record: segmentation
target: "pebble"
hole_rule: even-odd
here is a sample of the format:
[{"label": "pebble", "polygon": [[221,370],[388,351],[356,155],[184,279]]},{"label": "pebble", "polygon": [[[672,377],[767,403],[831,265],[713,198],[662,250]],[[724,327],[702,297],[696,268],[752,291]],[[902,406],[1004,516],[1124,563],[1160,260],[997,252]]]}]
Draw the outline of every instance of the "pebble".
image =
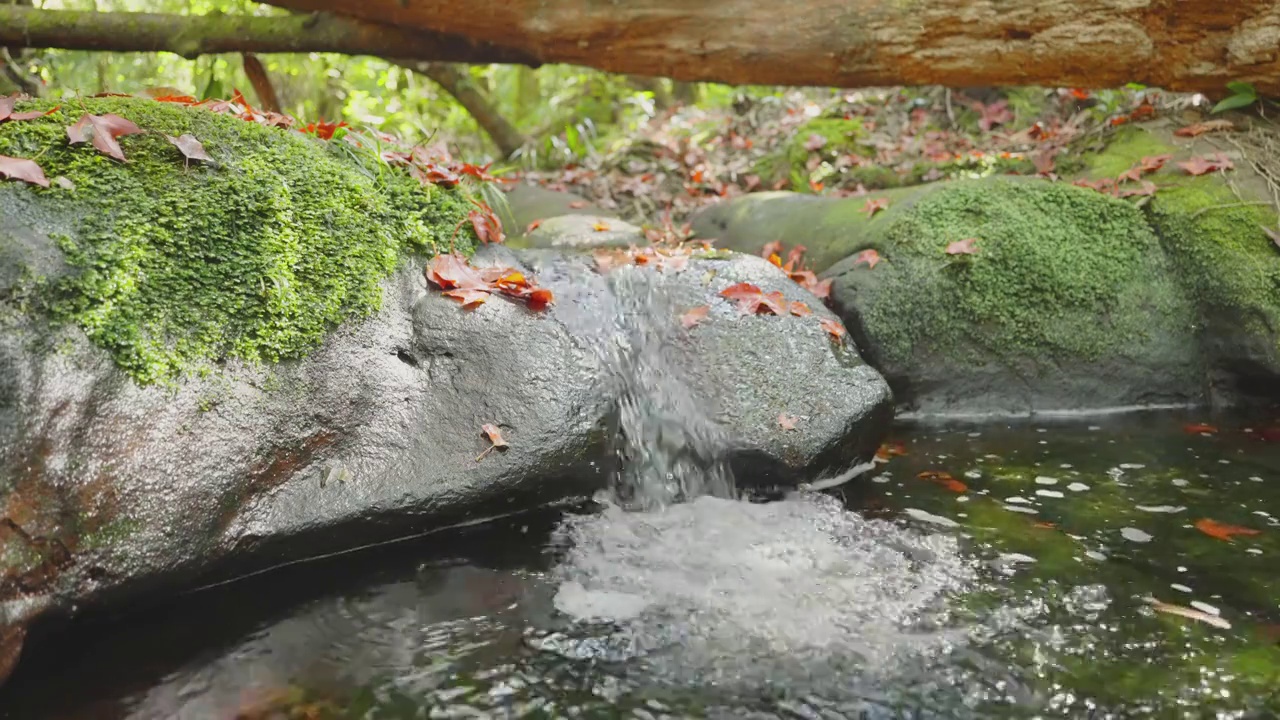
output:
[{"label": "pebble", "polygon": [[1187,480],[1180,478],[1176,478],[1170,481],[1174,486],[1179,487],[1186,487],[1190,484]]},{"label": "pebble", "polygon": [[1045,476],[1039,476],[1035,478],[1035,483],[1041,485],[1045,485],[1050,486],[1055,485],[1059,482],[1056,478]]},{"label": "pebble", "polygon": [[1035,494],[1042,497],[1057,498],[1061,498],[1065,497],[1064,493],[1054,490],[1038,489]]},{"label": "pebble", "polygon": [[1182,584],[1175,583],[1170,585],[1170,587],[1176,590],[1186,593],[1191,593],[1193,592],[1192,588]]},{"label": "pebble", "polygon": [[1169,505],[1149,506],[1138,505],[1134,507],[1139,511],[1155,513],[1176,513],[1184,511],[1188,508],[1184,506],[1175,506]]},{"label": "pebble", "polygon": [[1146,543],[1151,541],[1153,536],[1139,529],[1127,527],[1120,530],[1120,534],[1128,541],[1140,543]]},{"label": "pebble", "polygon": [[1107,556],[1101,552],[1093,551],[1085,551],[1085,556],[1091,559],[1098,561],[1103,561],[1107,560]]},{"label": "pebble", "polygon": [[1075,492],[1080,492],[1085,491],[1091,488],[1086,484],[1078,482],[1074,482],[1067,486],[1068,490]]},{"label": "pebble", "polygon": [[1005,502],[1013,504],[1029,504],[1031,501],[1025,498],[1018,496],[1013,496],[1015,497],[1006,498]]},{"label": "pebble", "polygon": [[1190,606],[1202,612],[1217,616],[1220,615],[1220,610],[1216,607],[1200,601],[1190,601]]}]

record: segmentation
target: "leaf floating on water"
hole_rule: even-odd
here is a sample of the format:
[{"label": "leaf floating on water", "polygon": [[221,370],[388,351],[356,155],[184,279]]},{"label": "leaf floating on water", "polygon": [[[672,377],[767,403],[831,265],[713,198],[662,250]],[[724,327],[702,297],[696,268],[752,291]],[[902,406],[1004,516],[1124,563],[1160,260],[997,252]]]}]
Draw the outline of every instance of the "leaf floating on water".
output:
[{"label": "leaf floating on water", "polygon": [[708,315],[710,307],[706,305],[691,309],[680,316],[681,323],[685,329],[689,329],[701,323]]},{"label": "leaf floating on water", "polygon": [[964,493],[969,490],[966,484],[956,479],[949,473],[942,471],[925,471],[918,474],[918,478],[938,484],[952,492],[959,493]]},{"label": "leaf floating on water", "polygon": [[1194,525],[1197,530],[1211,537],[1228,542],[1233,542],[1232,537],[1236,535],[1251,536],[1259,535],[1261,531],[1251,528],[1221,523],[1211,519],[1205,518],[1196,521]]},{"label": "leaf floating on water", "polygon": [[1162,602],[1154,598],[1147,598],[1148,602],[1156,612],[1174,615],[1204,623],[1220,629],[1231,629],[1231,623],[1217,615],[1178,605]]},{"label": "leaf floating on water", "polygon": [[1183,429],[1187,434],[1214,434],[1218,432],[1218,428],[1212,425],[1202,424],[1186,424]]},{"label": "leaf floating on water", "polygon": [[893,456],[904,456],[908,454],[904,444],[903,443],[894,441],[895,442],[885,442],[878,448],[875,458],[878,462],[888,462]]}]

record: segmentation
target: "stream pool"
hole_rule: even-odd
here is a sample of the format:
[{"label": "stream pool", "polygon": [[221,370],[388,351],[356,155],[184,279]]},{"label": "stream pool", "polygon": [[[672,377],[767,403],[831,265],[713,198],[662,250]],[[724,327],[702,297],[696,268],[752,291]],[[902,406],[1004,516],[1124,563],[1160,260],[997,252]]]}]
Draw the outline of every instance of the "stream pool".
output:
[{"label": "stream pool", "polygon": [[1274,417],[1214,419],[1172,412],[1068,420],[896,425],[875,469],[842,485],[762,504],[706,498],[649,513],[625,512],[605,504],[539,512],[481,527],[306,564],[187,596],[181,601],[81,622],[60,637],[34,645],[0,697],[0,718],[685,718],[1275,718],[1280,714],[1280,420]]}]

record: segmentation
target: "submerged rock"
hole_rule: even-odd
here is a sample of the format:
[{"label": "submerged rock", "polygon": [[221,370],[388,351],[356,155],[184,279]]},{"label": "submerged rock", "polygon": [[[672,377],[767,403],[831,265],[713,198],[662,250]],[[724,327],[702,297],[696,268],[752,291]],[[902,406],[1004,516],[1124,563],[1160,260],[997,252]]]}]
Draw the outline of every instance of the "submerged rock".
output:
[{"label": "submerged rock", "polygon": [[[739,470],[743,483],[792,483],[868,460],[890,418],[889,389],[850,347],[833,343],[818,325],[819,304],[772,266],[752,257],[692,260],[684,269],[622,268],[602,276],[584,256],[553,253],[518,257],[492,247],[475,262],[526,263],[556,295],[556,304],[541,313],[498,297],[468,310],[425,284],[422,256],[451,236],[467,204],[453,193],[374,181],[316,141],[201,111],[93,100],[171,133],[193,126],[222,166],[186,170],[158,138],[126,138],[127,166],[61,144],[52,128],[33,123],[18,140],[47,142],[46,171],[71,175],[76,194],[0,185],[0,251],[19,268],[0,277],[0,639],[0,667],[13,657],[29,622],[223,581],[248,572],[591,493],[607,484],[621,431],[652,428],[657,435],[627,438],[653,460],[706,451],[691,463],[724,462]],[[818,318],[740,316],[717,291],[743,279],[810,304]],[[653,311],[710,304],[707,322],[685,332],[673,314],[649,321]],[[489,453],[484,424],[497,425],[510,447]],[[780,413],[796,416],[794,431],[779,426]],[[118,202],[112,215],[95,212],[106,202]],[[224,204],[210,204],[207,192],[223,193]]]}]

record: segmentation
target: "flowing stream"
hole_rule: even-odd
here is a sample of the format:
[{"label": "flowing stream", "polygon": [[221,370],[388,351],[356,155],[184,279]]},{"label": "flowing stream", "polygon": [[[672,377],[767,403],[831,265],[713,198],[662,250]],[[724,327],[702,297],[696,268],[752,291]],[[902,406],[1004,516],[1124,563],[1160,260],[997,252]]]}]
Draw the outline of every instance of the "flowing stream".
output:
[{"label": "flowing stream", "polygon": [[1261,429],[1275,418],[1223,419],[1217,428],[1187,431],[1199,418],[1167,413],[1115,416],[1103,420],[898,426],[876,470],[847,484],[766,503],[736,499],[724,458],[729,444],[665,363],[662,298],[639,272],[611,278],[619,305],[600,343],[619,402],[615,492],[584,507],[537,513],[386,552],[328,560],[212,590],[144,614],[81,628],[66,646],[37,647],[0,695],[0,718],[802,718],[1266,718],[1280,711],[1280,445]]}]

